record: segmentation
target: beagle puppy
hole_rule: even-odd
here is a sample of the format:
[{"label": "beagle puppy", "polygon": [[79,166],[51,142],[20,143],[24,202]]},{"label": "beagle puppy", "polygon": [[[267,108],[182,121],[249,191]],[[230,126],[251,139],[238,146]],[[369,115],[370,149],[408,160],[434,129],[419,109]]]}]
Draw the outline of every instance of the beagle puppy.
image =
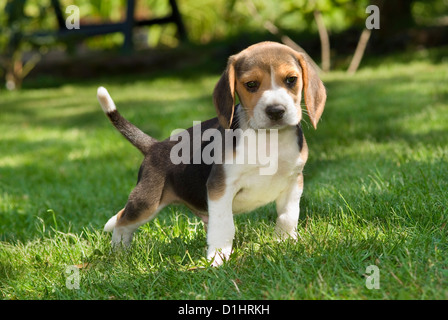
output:
[{"label": "beagle puppy", "polygon": [[[303,169],[308,157],[308,147],[301,128],[302,112],[301,106],[302,90],[308,115],[315,130],[323,111],[326,99],[325,87],[306,56],[282,44],[271,42],[263,42],[251,46],[237,54],[230,57],[226,68],[214,89],[213,96],[217,117],[199,124],[201,133],[211,129],[223,135],[214,135],[214,139],[203,139],[199,142],[194,140],[196,136],[192,133],[199,128],[195,126],[184,131],[190,138],[190,157],[212,146],[222,149],[221,158],[234,159],[242,152],[254,152],[244,135],[247,133],[277,147],[274,161],[277,169],[269,174],[260,174],[260,169],[264,164],[257,160],[251,163],[226,161],[204,162],[173,162],[171,158],[173,149],[179,142],[172,137],[160,142],[144,133],[121,116],[106,89],[100,86],[97,96],[103,110],[113,124],[144,156],[138,175],[138,183],[130,194],[125,207],[109,220],[104,227],[104,231],[113,231],[112,242],[113,246],[121,244],[126,246],[131,243],[133,233],[138,227],[154,218],[161,209],[171,203],[183,203],[204,221],[207,230],[208,258],[214,267],[220,265],[231,256],[235,231],[233,214],[251,211],[259,207],[275,201],[277,214],[276,231],[281,238],[297,238],[297,227],[300,209],[299,204],[303,189]],[[224,149],[221,138],[234,131],[240,132],[231,138],[231,147]]]}]

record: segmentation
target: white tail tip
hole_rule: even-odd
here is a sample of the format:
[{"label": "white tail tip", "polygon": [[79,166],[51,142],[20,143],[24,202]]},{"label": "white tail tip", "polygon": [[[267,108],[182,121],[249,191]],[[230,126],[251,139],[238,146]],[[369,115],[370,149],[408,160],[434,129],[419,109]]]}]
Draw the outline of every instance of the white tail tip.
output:
[{"label": "white tail tip", "polygon": [[105,113],[110,113],[116,110],[116,107],[114,102],[110,96],[106,88],[105,88],[101,86],[101,87],[98,88],[97,93],[97,98],[102,108]]}]

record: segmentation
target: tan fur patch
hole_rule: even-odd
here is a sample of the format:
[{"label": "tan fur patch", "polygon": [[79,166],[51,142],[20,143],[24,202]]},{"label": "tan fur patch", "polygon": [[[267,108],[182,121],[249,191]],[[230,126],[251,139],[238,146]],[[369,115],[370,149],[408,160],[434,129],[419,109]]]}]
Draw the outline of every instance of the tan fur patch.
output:
[{"label": "tan fur patch", "polygon": [[119,221],[125,209],[124,207],[123,209],[118,212],[117,215],[117,221]]},{"label": "tan fur patch", "polygon": [[304,184],[304,180],[303,175],[301,172],[298,177],[298,184],[299,190],[303,190]]},{"label": "tan fur patch", "polygon": [[303,144],[302,149],[300,153],[300,158],[301,156],[302,161],[306,162],[308,158],[308,146],[304,135],[303,137]]},{"label": "tan fur patch", "polygon": [[[139,211],[139,212],[136,218],[131,220],[127,219],[126,215],[121,215],[121,219],[117,219],[117,222],[116,227],[122,227],[130,225],[141,225],[149,221],[158,211],[159,205],[154,205],[149,208],[144,210]],[[124,211],[125,209],[121,210]]]}]

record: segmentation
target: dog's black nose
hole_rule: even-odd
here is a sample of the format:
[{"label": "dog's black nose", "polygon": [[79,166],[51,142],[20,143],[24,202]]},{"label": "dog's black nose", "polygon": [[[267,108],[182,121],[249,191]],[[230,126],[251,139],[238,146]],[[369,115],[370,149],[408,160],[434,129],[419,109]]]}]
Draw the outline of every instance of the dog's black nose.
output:
[{"label": "dog's black nose", "polygon": [[270,120],[280,120],[283,116],[285,112],[285,107],[284,107],[280,105],[271,105],[267,107],[265,111]]}]

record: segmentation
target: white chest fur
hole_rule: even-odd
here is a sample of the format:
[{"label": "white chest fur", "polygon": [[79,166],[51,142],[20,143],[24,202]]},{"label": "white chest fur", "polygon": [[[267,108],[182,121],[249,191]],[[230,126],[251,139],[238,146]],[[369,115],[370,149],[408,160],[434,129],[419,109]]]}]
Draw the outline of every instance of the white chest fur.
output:
[{"label": "white chest fur", "polygon": [[[247,139],[238,144],[235,154],[237,155],[242,152],[247,155],[246,160],[251,159],[256,159],[256,161],[242,163],[228,164],[225,165],[226,177],[226,184],[232,187],[235,194],[233,200],[232,209],[233,213],[239,213],[251,211],[278,199],[281,194],[293,183],[297,182],[297,177],[304,167],[305,162],[301,159],[297,136],[295,127],[289,127],[277,131],[273,133],[269,131],[252,131],[251,134],[255,135],[257,146],[255,149],[250,143],[254,143],[255,139]],[[252,155],[253,152],[257,152],[256,156]]]}]

